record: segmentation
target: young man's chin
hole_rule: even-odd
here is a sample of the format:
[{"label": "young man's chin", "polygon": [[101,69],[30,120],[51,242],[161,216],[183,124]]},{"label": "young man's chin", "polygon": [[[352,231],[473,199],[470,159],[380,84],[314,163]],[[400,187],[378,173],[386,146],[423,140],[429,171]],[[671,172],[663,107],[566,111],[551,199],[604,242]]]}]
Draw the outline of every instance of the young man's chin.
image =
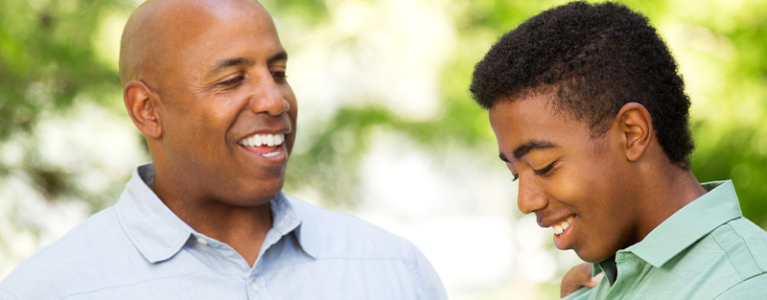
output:
[{"label": "young man's chin", "polygon": [[592,263],[596,263],[604,261],[611,257],[614,254],[609,254],[603,251],[596,251],[593,249],[583,248],[576,245],[572,245],[568,249],[563,251],[573,250],[579,258],[585,262]]}]

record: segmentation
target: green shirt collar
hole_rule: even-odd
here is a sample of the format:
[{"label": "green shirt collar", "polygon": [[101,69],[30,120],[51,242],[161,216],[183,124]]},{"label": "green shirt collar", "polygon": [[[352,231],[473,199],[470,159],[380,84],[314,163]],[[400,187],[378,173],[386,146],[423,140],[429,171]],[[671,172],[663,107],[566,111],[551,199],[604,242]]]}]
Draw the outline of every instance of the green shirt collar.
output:
[{"label": "green shirt collar", "polygon": [[[731,180],[702,183],[707,193],[685,206],[663,222],[653,230],[640,242],[618,252],[630,252],[657,268],[661,268],[664,264],[721,225],[731,220],[742,216],[734,186]],[[607,261],[593,264],[594,275],[611,268],[615,263],[615,255]]]}]

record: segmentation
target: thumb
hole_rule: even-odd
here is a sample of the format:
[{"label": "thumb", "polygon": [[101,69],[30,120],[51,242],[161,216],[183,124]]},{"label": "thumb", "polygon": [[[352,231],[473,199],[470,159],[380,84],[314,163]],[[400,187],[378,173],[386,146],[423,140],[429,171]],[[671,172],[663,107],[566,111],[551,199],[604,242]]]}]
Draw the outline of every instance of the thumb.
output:
[{"label": "thumb", "polygon": [[604,272],[602,272],[595,276],[590,279],[589,281],[584,284],[587,287],[592,288],[596,287],[599,282],[601,281],[604,276]]},{"label": "thumb", "polygon": [[[600,281],[596,280],[596,281],[591,277],[592,271],[592,265],[584,263],[576,266],[567,271],[562,280],[560,287],[560,297],[563,298],[570,294],[574,293],[584,287],[591,287],[595,286]],[[592,282],[597,282],[593,284]]]}]

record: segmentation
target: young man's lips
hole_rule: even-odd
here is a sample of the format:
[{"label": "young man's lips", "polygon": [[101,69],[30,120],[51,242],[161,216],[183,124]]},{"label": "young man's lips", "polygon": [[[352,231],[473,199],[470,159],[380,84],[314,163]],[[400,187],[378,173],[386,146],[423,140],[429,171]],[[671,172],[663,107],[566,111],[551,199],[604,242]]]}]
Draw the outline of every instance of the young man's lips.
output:
[{"label": "young man's lips", "polygon": [[555,245],[558,249],[563,250],[567,249],[572,241],[572,232],[575,225],[576,219],[576,215],[572,215],[552,225],[551,227],[554,232],[554,241]]}]

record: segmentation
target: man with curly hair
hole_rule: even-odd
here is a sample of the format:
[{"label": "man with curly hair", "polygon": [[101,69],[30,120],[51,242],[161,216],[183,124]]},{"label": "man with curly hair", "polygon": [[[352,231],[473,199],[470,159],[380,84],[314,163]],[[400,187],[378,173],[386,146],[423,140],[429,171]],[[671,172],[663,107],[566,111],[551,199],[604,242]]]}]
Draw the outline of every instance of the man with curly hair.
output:
[{"label": "man with curly hair", "polygon": [[518,206],[523,213],[535,213],[540,226],[553,228],[554,245],[561,250],[573,249],[581,259],[593,263],[594,273],[604,272],[605,276],[595,288],[581,290],[567,299],[764,299],[767,294],[767,233],[742,216],[732,181],[699,183],[689,168],[693,142],[688,123],[690,102],[670,51],[646,18],[622,5],[613,3],[593,4],[574,2],[539,13],[503,36],[476,66],[470,90],[478,104],[489,110],[489,119],[498,141],[500,156],[519,183]]}]

